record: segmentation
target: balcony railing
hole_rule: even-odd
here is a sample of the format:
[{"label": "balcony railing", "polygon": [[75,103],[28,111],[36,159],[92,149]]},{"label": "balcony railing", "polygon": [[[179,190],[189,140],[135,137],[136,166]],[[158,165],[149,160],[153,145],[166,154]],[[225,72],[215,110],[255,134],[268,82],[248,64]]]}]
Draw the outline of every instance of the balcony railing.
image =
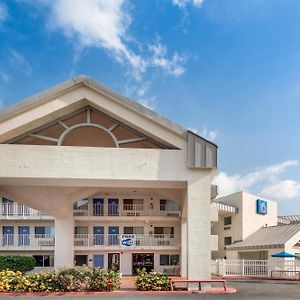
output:
[{"label": "balcony railing", "polygon": [[50,215],[46,214],[22,204],[14,203],[2,203],[0,206],[0,218],[2,219],[15,218],[29,218],[33,217],[40,218],[46,216],[50,217]]},{"label": "balcony railing", "polygon": [[36,235],[24,234],[3,234],[1,237],[1,246],[4,248],[20,247],[23,248],[35,248],[39,249],[45,247],[53,247],[54,245],[54,235],[48,235],[44,234],[44,235],[40,234]]},{"label": "balcony railing", "polygon": [[[128,205],[106,204],[94,204],[91,205],[74,206],[74,216],[80,217],[93,216],[101,217],[102,216],[109,217],[126,216],[130,217],[149,216],[174,217],[180,217],[181,213],[177,208],[173,208],[167,205],[161,205],[157,207],[148,206],[144,205]],[[25,205],[16,203],[10,204],[5,203],[0,205],[0,219],[41,219],[46,217],[48,219],[54,218],[48,214],[39,211],[31,208]]]},{"label": "balcony railing", "polygon": [[146,206],[141,204],[124,205],[110,204],[95,204],[91,205],[84,205],[80,207],[74,206],[74,215],[77,216],[113,216],[111,217],[118,216],[136,216],[134,217],[143,216],[151,216],[174,217],[180,217],[180,211],[166,205],[161,205],[157,207]]},{"label": "balcony railing", "polygon": [[[1,243],[2,249],[6,249],[8,250],[17,248],[18,249],[42,249],[50,247],[54,247],[55,243],[55,239],[54,235],[41,235],[19,234],[2,234],[1,237]],[[95,248],[102,247],[121,247],[120,242],[122,235],[116,234],[74,234],[74,246],[79,248],[86,247],[91,247]],[[180,236],[172,234],[138,234],[134,235],[135,247],[143,247],[147,246],[151,247],[164,246],[180,246]]]}]

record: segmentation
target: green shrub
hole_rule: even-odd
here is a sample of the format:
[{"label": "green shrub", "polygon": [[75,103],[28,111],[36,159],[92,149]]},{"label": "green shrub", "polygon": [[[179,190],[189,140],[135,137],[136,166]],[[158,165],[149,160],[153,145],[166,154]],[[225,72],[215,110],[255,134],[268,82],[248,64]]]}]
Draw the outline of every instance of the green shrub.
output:
[{"label": "green shrub", "polygon": [[61,290],[66,291],[86,291],[90,290],[93,274],[93,270],[87,267],[76,267],[72,268],[69,268],[61,270],[57,275],[58,284]]},{"label": "green shrub", "polygon": [[35,267],[36,263],[34,258],[30,256],[0,256],[0,271],[8,269],[12,271],[19,271],[23,273],[30,271]]},{"label": "green shrub", "polygon": [[57,272],[43,272],[25,275],[18,271],[15,272],[7,269],[0,271],[0,292],[12,292],[16,293],[21,292],[66,292],[70,291],[74,292],[91,291],[110,291],[119,289],[120,285],[120,274],[117,272],[112,270],[98,269],[93,269],[86,267],[77,267],[64,269]]},{"label": "green shrub", "polygon": [[117,272],[113,270],[109,270],[97,268],[93,270],[93,276],[91,286],[91,290],[94,291],[111,291],[116,290],[120,288],[121,279],[120,277],[120,273]]},{"label": "green shrub", "polygon": [[167,276],[161,273],[157,272],[149,272],[149,273],[143,268],[142,270],[138,270],[138,275],[136,278],[135,283],[137,290],[146,291],[166,291],[170,290],[170,278]]}]

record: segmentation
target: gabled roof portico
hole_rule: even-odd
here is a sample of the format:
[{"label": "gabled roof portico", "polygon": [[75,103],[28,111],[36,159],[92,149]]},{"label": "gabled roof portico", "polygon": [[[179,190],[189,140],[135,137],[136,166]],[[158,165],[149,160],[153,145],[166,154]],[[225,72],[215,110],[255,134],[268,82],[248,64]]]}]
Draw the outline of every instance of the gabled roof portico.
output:
[{"label": "gabled roof portico", "polygon": [[216,168],[216,146],[135,102],[114,93],[87,77],[77,77],[57,87],[26,100],[0,114],[0,164],[0,194],[55,216],[55,262],[56,266],[73,265],[73,232],[74,228],[73,203],[102,191],[117,189],[141,189],[171,197],[182,205],[181,228],[181,245],[182,275],[192,278],[204,278],[210,276],[210,184]]}]

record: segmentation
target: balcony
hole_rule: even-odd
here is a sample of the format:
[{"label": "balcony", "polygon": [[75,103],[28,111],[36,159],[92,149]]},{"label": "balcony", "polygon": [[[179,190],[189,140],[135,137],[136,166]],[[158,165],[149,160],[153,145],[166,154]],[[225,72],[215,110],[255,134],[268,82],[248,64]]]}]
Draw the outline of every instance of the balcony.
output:
[{"label": "balcony", "polygon": [[[147,207],[143,205],[126,205],[104,204],[96,204],[92,205],[74,206],[74,217],[137,217],[141,216],[156,217],[172,217],[179,218],[181,214],[180,210],[175,209],[171,208],[166,205],[161,205],[155,208],[153,207]],[[0,219],[48,219],[50,220],[55,218],[50,215],[31,208],[25,205],[16,203],[10,204],[6,203],[0,205]]]},{"label": "balcony", "polygon": [[16,203],[2,203],[0,206],[0,219],[53,219],[53,217],[47,214],[31,208],[25,205]]},{"label": "balcony", "polygon": [[54,246],[54,235],[50,235],[40,234],[36,235],[24,234],[5,234],[1,235],[1,250],[52,250]]},{"label": "balcony", "polygon": [[74,206],[74,216],[79,216],[84,217],[93,216],[116,217],[138,217],[142,216],[157,217],[172,217],[179,218],[182,213],[178,210],[172,209],[166,205],[161,205],[157,207],[150,206],[146,206],[141,204],[136,205],[134,204],[128,205],[106,204],[94,204],[92,205]]},{"label": "balcony", "polygon": [[[54,235],[41,235],[19,234],[3,234],[1,237],[1,250],[54,250],[55,240]],[[122,247],[120,242],[122,238],[122,235],[114,234],[74,234],[74,246],[76,250],[86,248],[90,249],[115,248]],[[180,246],[180,236],[172,234],[140,234],[136,235],[132,235],[135,243],[134,247],[176,247]]]}]

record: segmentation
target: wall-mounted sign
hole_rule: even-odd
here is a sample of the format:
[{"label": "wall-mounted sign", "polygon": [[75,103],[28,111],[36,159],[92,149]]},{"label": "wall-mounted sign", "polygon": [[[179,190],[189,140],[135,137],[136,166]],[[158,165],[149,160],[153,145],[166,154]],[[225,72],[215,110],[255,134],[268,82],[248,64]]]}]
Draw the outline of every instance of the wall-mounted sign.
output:
[{"label": "wall-mounted sign", "polygon": [[132,234],[123,234],[125,235],[121,235],[120,242],[121,247],[126,248],[132,248],[136,246],[136,236]]},{"label": "wall-mounted sign", "polygon": [[256,210],[258,214],[261,214],[266,215],[267,213],[267,201],[261,200],[262,199],[257,199],[256,204]]}]

